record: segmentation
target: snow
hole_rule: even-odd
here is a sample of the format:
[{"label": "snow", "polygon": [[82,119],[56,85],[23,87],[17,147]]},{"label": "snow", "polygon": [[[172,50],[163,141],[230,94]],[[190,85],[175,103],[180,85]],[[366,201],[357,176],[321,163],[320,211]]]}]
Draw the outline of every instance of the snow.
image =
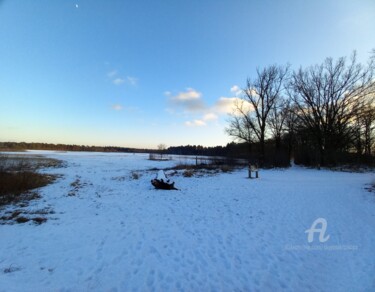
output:
[{"label": "snow", "polygon": [[[42,199],[32,202],[29,209],[52,208],[56,214],[50,214],[46,223],[39,225],[29,223],[0,226],[0,291],[215,291],[370,291],[375,289],[375,196],[363,188],[375,178],[373,173],[351,173],[293,167],[286,170],[260,170],[260,179],[248,180],[246,168],[230,173],[186,178],[181,175],[172,176],[179,191],[154,190],[150,182],[158,172],[149,169],[171,167],[179,161],[150,161],[147,154],[64,153],[31,151],[27,155],[42,155],[66,161],[66,167],[44,171],[63,175],[56,183],[41,189]],[[308,243],[306,231],[318,217],[327,220],[328,242],[320,243],[316,234],[312,243]],[[76,189],[70,184],[78,180],[80,186]],[[135,172],[140,175],[137,180],[131,174]]]},{"label": "snow", "polygon": [[164,171],[163,170],[159,170],[156,178],[158,180],[163,180],[163,182],[169,182],[169,181],[166,176]]}]

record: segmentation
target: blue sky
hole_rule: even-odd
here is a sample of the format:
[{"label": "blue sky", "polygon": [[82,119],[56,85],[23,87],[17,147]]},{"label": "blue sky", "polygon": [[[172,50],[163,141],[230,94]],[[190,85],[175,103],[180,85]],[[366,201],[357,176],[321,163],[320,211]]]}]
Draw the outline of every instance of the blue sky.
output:
[{"label": "blue sky", "polygon": [[325,57],[349,56],[355,48],[360,61],[365,62],[375,44],[375,0],[344,1],[340,0],[289,1],[201,0],[184,1],[180,0],[147,1],[103,0],[40,0],[36,1],[16,0],[0,0],[0,141],[16,141],[83,144],[90,145],[112,145],[130,147],[156,147],[160,142],[170,146],[187,144],[224,145],[232,140],[224,132],[232,102],[249,77],[253,77],[257,66],[289,63],[295,68],[322,62]]}]

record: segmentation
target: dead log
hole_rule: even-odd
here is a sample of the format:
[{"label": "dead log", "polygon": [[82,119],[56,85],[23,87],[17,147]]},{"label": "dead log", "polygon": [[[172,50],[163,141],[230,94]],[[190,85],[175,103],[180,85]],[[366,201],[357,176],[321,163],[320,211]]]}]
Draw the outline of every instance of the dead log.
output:
[{"label": "dead log", "polygon": [[157,189],[170,190],[179,190],[174,186],[174,182],[172,182],[168,179],[167,178],[163,170],[160,170],[158,173],[157,177],[155,179],[151,180],[151,184]]},{"label": "dead log", "polygon": [[151,179],[151,183],[156,189],[171,190],[179,190],[174,186],[174,182],[170,183],[164,182],[163,180],[153,179],[152,181]]}]

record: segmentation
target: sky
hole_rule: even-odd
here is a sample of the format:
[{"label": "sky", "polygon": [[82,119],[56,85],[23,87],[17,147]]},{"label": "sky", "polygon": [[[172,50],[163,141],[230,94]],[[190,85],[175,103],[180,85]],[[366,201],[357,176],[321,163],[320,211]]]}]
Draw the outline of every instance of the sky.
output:
[{"label": "sky", "polygon": [[375,0],[316,0],[312,1],[290,0],[281,1],[259,0],[78,0],[0,0],[0,141],[61,143],[68,144],[154,148],[161,143],[171,146],[186,145],[202,145],[206,146],[225,145],[233,140],[224,132],[234,102],[238,97],[248,78],[255,78],[256,68],[274,64],[291,64],[292,70],[320,63],[327,57],[349,56],[353,50],[357,51],[359,61],[366,63],[375,44]]}]

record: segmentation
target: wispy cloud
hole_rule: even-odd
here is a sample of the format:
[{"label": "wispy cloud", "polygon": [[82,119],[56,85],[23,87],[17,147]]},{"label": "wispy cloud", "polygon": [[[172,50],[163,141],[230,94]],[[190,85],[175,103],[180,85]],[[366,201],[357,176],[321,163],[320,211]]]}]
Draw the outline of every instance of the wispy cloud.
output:
[{"label": "wispy cloud", "polygon": [[175,114],[176,113],[175,109],[168,107],[164,109],[167,113],[171,114]]},{"label": "wispy cloud", "polygon": [[108,78],[111,79],[112,83],[116,85],[128,84],[134,86],[136,86],[138,82],[138,78],[131,76],[121,77],[123,76],[119,75],[118,71],[114,69],[108,72],[107,75]]},{"label": "wispy cloud", "polygon": [[235,85],[231,87],[230,91],[236,95],[234,96],[238,96],[241,95],[242,91],[240,87],[237,85]]},{"label": "wispy cloud", "polygon": [[120,111],[123,110],[123,106],[119,104],[114,104],[113,106],[112,104],[112,109],[116,111]]},{"label": "wispy cloud", "polygon": [[112,83],[116,85],[120,85],[124,83],[125,83],[125,79],[119,78],[114,79],[112,82],[114,82]]},{"label": "wispy cloud", "polygon": [[138,79],[134,77],[128,76],[126,77],[128,78],[126,78],[129,83],[134,86],[136,86],[138,82]]},{"label": "wispy cloud", "polygon": [[186,126],[191,127],[200,127],[208,125],[202,120],[196,119],[197,120],[190,121],[186,121],[185,124]]},{"label": "wispy cloud", "polygon": [[110,78],[112,78],[117,75],[117,70],[113,70],[109,72],[108,71],[107,76]]},{"label": "wispy cloud", "polygon": [[202,119],[205,121],[214,121],[218,119],[218,115],[212,112],[207,112],[209,113],[204,114]]},{"label": "wispy cloud", "polygon": [[207,126],[207,123],[210,122],[214,121],[218,119],[218,116],[214,113],[210,112],[205,114],[204,114],[201,119],[197,119],[190,121],[186,121],[185,124],[186,126],[191,127],[198,127]]},{"label": "wispy cloud", "polygon": [[142,113],[142,112],[138,107],[134,106],[124,106],[120,104],[113,104],[111,107],[112,110],[117,111],[126,111],[128,113]]}]

